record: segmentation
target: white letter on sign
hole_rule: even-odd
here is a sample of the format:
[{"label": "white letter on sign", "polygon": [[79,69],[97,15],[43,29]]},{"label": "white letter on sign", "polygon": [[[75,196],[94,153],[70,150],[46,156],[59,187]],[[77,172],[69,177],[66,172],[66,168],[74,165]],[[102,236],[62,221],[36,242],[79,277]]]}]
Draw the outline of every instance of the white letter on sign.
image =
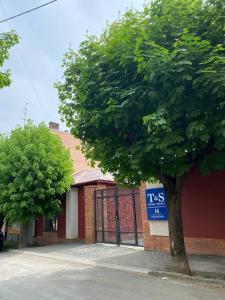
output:
[{"label": "white letter on sign", "polygon": [[152,203],[154,198],[154,194],[149,194],[150,198],[150,202]]},{"label": "white letter on sign", "polygon": [[165,200],[163,193],[159,193],[158,195],[159,199],[160,202],[164,202]]}]

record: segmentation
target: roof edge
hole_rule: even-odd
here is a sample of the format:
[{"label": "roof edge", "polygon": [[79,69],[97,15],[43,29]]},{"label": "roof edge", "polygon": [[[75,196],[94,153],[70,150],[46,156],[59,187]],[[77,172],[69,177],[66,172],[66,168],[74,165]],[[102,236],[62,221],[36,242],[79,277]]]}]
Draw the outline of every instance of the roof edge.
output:
[{"label": "roof edge", "polygon": [[105,180],[93,180],[89,181],[80,183],[75,184],[77,183],[75,183],[70,186],[75,187],[86,186],[86,185],[98,183],[107,184],[112,184],[116,185],[115,181]]}]

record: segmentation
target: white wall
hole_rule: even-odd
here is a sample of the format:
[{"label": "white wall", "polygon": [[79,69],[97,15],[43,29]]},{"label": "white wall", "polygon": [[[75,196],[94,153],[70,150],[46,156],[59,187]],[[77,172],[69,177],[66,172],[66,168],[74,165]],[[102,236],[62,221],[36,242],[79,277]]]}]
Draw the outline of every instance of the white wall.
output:
[{"label": "white wall", "polygon": [[[149,221],[150,234],[152,235],[159,236],[169,236],[168,223],[168,221],[159,221],[155,220],[153,221]],[[154,184],[150,183],[146,183],[146,189],[155,188],[160,188],[164,186],[160,183],[156,183]]]},{"label": "white wall", "polygon": [[78,189],[76,188],[70,188],[72,189],[68,191],[66,195],[66,239],[74,239],[78,238]]}]

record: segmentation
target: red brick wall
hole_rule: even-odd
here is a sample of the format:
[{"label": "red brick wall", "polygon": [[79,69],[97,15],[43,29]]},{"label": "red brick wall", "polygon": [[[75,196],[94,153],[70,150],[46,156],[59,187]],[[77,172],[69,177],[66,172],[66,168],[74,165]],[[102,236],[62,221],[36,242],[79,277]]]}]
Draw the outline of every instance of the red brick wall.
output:
[{"label": "red brick wall", "polygon": [[[183,217],[186,249],[188,253],[225,255],[225,189],[223,186],[225,182],[225,171],[217,172],[208,176],[201,176],[198,170],[194,169],[189,175],[185,184],[182,195]],[[154,249],[156,250],[169,251],[169,241],[168,237],[150,236],[149,224],[147,217],[145,194],[145,184],[143,184],[140,190],[142,209],[142,217],[144,237],[144,246],[146,250]]]},{"label": "red brick wall", "polygon": [[85,204],[84,191],[84,187],[79,187],[78,190],[78,235],[79,239],[85,239]]},{"label": "red brick wall", "polygon": [[96,242],[95,231],[95,217],[94,198],[94,191],[97,186],[85,186],[84,189],[85,210],[85,242],[88,244],[94,243]]}]

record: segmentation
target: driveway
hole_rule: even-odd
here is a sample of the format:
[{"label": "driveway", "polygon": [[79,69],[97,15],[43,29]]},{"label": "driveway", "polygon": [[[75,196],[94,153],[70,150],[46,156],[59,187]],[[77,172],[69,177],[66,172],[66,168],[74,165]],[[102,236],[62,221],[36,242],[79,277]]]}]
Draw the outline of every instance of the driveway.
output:
[{"label": "driveway", "polygon": [[32,254],[27,251],[21,251],[19,252],[8,252],[0,253],[0,299],[3,300],[54,300],[66,300],[70,299],[83,300],[138,300],[173,300],[180,299],[195,300],[199,299],[210,300],[225,300],[225,293],[223,289],[210,289],[201,284],[192,284],[188,282],[157,277],[98,267],[85,264],[81,264],[61,259],[39,256],[34,253]]}]

